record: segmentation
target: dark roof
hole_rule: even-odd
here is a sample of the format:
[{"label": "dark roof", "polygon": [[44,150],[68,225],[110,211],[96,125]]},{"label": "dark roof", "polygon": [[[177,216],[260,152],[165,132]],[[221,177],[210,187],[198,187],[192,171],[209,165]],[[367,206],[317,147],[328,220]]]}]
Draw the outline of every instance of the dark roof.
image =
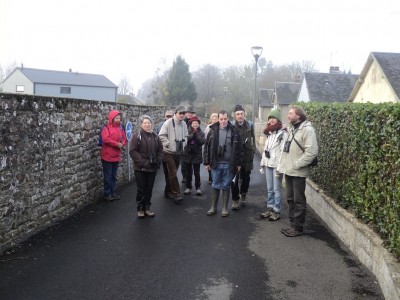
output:
[{"label": "dark roof", "polygon": [[89,74],[74,72],[69,72],[46,70],[27,68],[16,68],[20,71],[30,80],[34,83],[53,84],[59,84],[79,86],[109,87],[116,88],[118,87],[103,75]]},{"label": "dark roof", "polygon": [[387,79],[392,87],[398,98],[400,98],[400,53],[391,53],[375,52],[370,53],[376,60],[380,66]]},{"label": "dark roof", "polygon": [[259,92],[259,106],[266,107],[273,107],[273,102],[272,104],[273,98],[274,89],[260,89]]},{"label": "dark roof", "polygon": [[291,104],[297,101],[297,97],[300,89],[300,83],[288,82],[275,82],[275,90],[278,104]]},{"label": "dark roof", "polygon": [[357,75],[346,74],[336,73],[309,73],[305,72],[304,75],[305,80],[308,91],[310,102],[346,102],[348,99],[354,87],[359,76]]}]

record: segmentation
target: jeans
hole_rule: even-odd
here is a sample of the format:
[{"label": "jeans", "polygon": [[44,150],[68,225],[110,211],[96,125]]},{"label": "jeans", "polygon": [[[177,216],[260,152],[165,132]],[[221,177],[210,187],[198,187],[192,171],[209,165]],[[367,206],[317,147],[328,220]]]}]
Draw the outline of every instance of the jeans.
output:
[{"label": "jeans", "polygon": [[115,193],[117,178],[117,174],[119,163],[120,162],[109,162],[102,160],[103,172],[103,178],[104,196],[108,196],[113,194]]},{"label": "jeans", "polygon": [[199,189],[201,185],[200,176],[200,164],[198,164],[184,163],[185,167],[186,177],[186,188],[192,189],[192,174],[194,174],[195,182],[195,188],[198,189]]},{"label": "jeans", "polygon": [[177,175],[177,171],[179,167],[180,163],[180,156],[176,154],[172,154],[170,153],[164,152],[164,159],[166,167],[167,167],[168,179],[166,183],[165,191],[170,191],[173,195],[174,197],[179,196],[180,196],[180,188],[178,179]]},{"label": "jeans", "polygon": [[212,169],[211,170],[213,182],[212,183],[212,188],[218,190],[229,190],[231,186],[232,179],[234,178],[235,174],[235,173],[230,172],[228,163],[219,163],[216,168]]},{"label": "jeans", "polygon": [[293,176],[285,175],[286,188],[287,196],[287,201],[289,205],[289,219],[292,226],[299,230],[303,230],[303,227],[305,223],[306,211],[306,199],[305,195],[306,181],[306,177],[297,177]]},{"label": "jeans", "polygon": [[152,192],[155,180],[156,174],[156,172],[147,172],[135,170],[135,174],[137,189],[137,194],[136,198],[137,204],[137,210],[140,211],[144,211],[150,209],[151,204]]},{"label": "jeans", "polygon": [[276,176],[276,168],[266,167],[265,170],[267,186],[267,206],[268,208],[272,208],[275,212],[280,213],[281,209],[282,187],[282,185],[283,175]]},{"label": "jeans", "polygon": [[[246,194],[248,191],[250,181],[250,177],[251,171],[247,171],[243,168],[242,167],[240,171],[237,175],[234,182],[233,181],[231,185],[232,191],[232,200],[234,201],[238,201],[239,199],[239,191],[241,195],[242,194]],[[239,176],[241,180],[241,183],[239,187],[239,184]]]}]

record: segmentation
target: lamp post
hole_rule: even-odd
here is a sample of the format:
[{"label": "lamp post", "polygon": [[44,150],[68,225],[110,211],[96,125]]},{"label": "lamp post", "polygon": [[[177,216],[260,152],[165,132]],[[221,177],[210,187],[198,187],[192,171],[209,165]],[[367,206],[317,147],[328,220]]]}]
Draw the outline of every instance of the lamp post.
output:
[{"label": "lamp post", "polygon": [[226,108],[225,106],[226,102],[226,97],[228,89],[229,88],[225,87],[223,88],[224,92],[223,107],[224,111]]},{"label": "lamp post", "polygon": [[254,125],[255,121],[256,110],[258,110],[258,101],[255,100],[258,100],[257,86],[257,82],[258,64],[258,60],[262,53],[263,49],[263,47],[258,46],[254,46],[250,48],[253,56],[254,56],[255,60],[255,84],[254,93],[253,104],[252,121]]}]

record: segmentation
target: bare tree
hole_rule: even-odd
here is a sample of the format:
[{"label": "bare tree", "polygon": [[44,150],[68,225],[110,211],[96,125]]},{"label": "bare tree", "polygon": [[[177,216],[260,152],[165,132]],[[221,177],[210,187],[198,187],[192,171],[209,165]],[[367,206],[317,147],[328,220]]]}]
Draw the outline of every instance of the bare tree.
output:
[{"label": "bare tree", "polygon": [[16,69],[18,65],[16,61],[14,61],[14,62],[5,67],[2,66],[4,65],[0,65],[0,91],[2,91],[2,89],[3,81]]},{"label": "bare tree", "polygon": [[131,85],[130,84],[129,80],[125,74],[121,79],[119,83],[118,89],[118,93],[121,95],[128,95],[132,93],[133,89]]}]

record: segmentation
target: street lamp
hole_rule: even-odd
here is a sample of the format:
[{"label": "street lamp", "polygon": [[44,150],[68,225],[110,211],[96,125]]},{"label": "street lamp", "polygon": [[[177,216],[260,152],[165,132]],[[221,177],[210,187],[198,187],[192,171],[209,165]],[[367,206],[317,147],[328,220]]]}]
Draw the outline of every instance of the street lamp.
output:
[{"label": "street lamp", "polygon": [[254,91],[253,106],[252,121],[254,125],[255,121],[256,110],[258,110],[258,101],[255,100],[258,100],[257,85],[257,80],[258,64],[258,60],[262,53],[263,49],[263,47],[257,46],[253,46],[252,48],[251,46],[252,55],[254,56],[255,60],[255,86]]},{"label": "street lamp", "polygon": [[225,87],[223,88],[224,92],[223,107],[224,111],[226,109],[225,104],[226,101],[226,97],[228,89],[229,88]]}]

